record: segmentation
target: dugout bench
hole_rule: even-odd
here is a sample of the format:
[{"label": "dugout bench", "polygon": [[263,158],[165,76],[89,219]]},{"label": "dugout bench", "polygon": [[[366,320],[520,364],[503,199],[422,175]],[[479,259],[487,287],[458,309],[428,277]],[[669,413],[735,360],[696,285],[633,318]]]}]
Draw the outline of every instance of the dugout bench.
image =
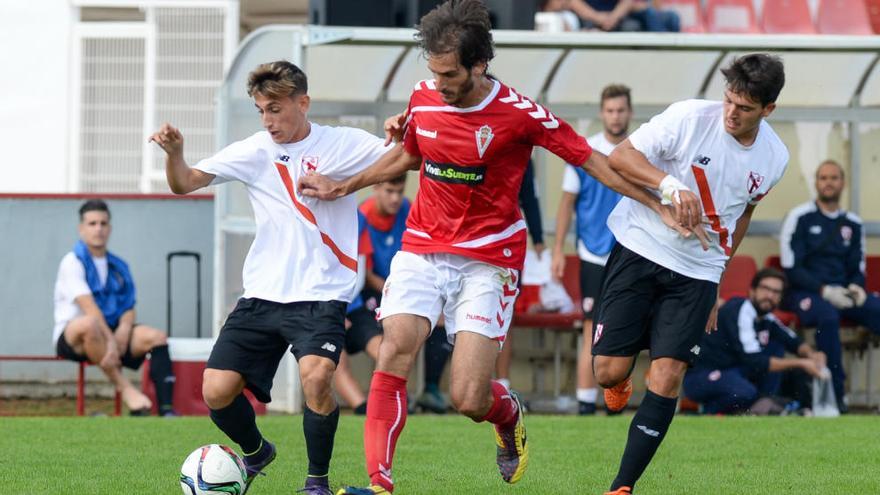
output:
[{"label": "dugout bench", "polygon": [[[41,355],[0,355],[0,362],[31,361],[60,361],[74,363],[78,365],[77,382],[77,391],[76,410],[78,416],[85,416],[85,371],[86,367],[92,365],[87,362],[82,362],[76,363],[57,356]],[[114,402],[114,416],[119,416],[121,413],[121,398],[120,393],[116,390]]]}]

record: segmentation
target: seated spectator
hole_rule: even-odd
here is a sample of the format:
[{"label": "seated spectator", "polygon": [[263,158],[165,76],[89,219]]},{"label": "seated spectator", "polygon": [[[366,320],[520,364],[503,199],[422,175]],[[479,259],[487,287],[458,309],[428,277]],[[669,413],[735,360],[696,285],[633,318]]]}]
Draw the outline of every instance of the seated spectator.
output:
[{"label": "seated spectator", "polygon": [[[543,12],[571,12],[579,19],[581,29],[598,29],[604,31],[640,31],[663,32],[680,32],[680,20],[675,12],[656,8],[651,0],[542,0],[539,9]],[[570,16],[566,16],[566,25],[573,27]]]},{"label": "seated spectator", "polygon": [[780,237],[781,264],[789,278],[791,287],[783,302],[783,309],[795,312],[801,325],[816,328],[816,346],[827,355],[839,409],[841,413],[847,412],[844,390],[845,377],[839,331],[841,316],[865,326],[875,333],[880,333],[880,297],[865,292],[865,235],[861,219],[856,215],[841,208],[840,200],[845,180],[844,171],[840,164],[832,160],[826,160],[817,168],[815,180],[817,199],[794,208],[785,219]]},{"label": "seated spectator", "polygon": [[123,400],[133,415],[147,415],[152,407],[151,401],[122,374],[121,366],[137,370],[149,353],[151,358],[150,377],[155,384],[159,415],[176,416],[172,406],[174,380],[165,332],[136,322],[135,303],[135,287],[128,265],[106,249],[111,230],[109,209],[103,200],[93,199],[85,202],[80,208],[79,239],[71,251],[62,258],[58,271],[54,294],[55,318],[53,341],[58,356],[77,362],[87,361],[98,365],[119,391]]},{"label": "seated spectator", "polygon": [[[723,305],[718,314],[718,330],[704,335],[699,346],[700,350],[695,364],[686,374],[683,382],[685,396],[702,404],[704,412],[711,414],[745,412],[761,397],[780,397],[784,375],[792,385],[794,399],[807,406],[811,405],[808,376],[823,377],[826,361],[824,353],[814,351],[799,339],[793,331],[779,322],[772,312],[780,303],[785,285],[785,275],[775,268],[765,268],[757,273],[752,280],[748,298],[732,298]],[[785,357],[785,350],[799,357]]]}]

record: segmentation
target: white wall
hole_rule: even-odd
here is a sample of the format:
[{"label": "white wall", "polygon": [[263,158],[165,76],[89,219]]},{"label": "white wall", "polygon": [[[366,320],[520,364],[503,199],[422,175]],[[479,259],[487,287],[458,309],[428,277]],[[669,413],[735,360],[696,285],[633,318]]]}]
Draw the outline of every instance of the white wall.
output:
[{"label": "white wall", "polygon": [[16,1],[0,1],[0,76],[0,172],[0,192],[67,192],[67,174],[69,111],[69,41],[74,12],[68,0]]}]

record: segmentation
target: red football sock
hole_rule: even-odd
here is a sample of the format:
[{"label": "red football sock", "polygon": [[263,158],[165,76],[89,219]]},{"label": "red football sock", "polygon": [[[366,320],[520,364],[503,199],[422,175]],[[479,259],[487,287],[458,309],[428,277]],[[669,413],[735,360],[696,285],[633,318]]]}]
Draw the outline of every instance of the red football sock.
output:
[{"label": "red football sock", "polygon": [[372,484],[379,485],[389,491],[393,491],[393,483],[391,473],[394,450],[399,436],[406,422],[407,406],[406,379],[392,374],[377,371],[373,374],[368,399],[364,438],[367,470]]},{"label": "red football sock", "polygon": [[493,403],[490,409],[486,415],[481,421],[487,421],[503,428],[513,427],[516,422],[518,412],[516,403],[513,399],[508,389],[503,384],[493,380],[492,385]]}]

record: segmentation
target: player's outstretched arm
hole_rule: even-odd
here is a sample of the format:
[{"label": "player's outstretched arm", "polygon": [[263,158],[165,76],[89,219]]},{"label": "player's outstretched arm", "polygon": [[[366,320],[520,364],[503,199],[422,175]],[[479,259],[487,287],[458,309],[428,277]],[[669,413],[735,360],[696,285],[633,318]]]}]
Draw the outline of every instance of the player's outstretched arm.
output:
[{"label": "player's outstretched arm", "polygon": [[399,143],[386,153],[374,163],[359,173],[341,181],[335,181],[323,175],[314,173],[303,175],[297,183],[297,191],[304,196],[313,197],[323,200],[334,200],[357,191],[365,187],[390,180],[410,170],[416,169],[421,165],[422,157],[408,154]]},{"label": "player's outstretched arm", "polygon": [[637,150],[627,138],[616,147],[609,158],[609,166],[631,183],[660,191],[663,204],[669,204],[674,208],[679,222],[686,227],[694,228],[702,222],[702,206],[698,197],[676,178],[663,172],[651,164],[643,153]]},{"label": "player's outstretched arm", "polygon": [[166,176],[170,189],[176,194],[186,194],[210,184],[215,175],[191,168],[186,163],[183,156],[183,136],[180,131],[168,123],[164,123],[159,130],[150,136],[149,140],[159,145],[166,153]]},{"label": "player's outstretched arm", "polygon": [[591,156],[582,166],[588,173],[608,187],[645,205],[657,213],[665,224],[687,239],[694,234],[700,242],[704,250],[708,250],[709,242],[708,236],[699,222],[692,226],[681,222],[678,217],[678,212],[670,209],[662,203],[657,197],[646,190],[644,185],[634,183],[626,178],[611,167],[607,156],[593,149]]}]

